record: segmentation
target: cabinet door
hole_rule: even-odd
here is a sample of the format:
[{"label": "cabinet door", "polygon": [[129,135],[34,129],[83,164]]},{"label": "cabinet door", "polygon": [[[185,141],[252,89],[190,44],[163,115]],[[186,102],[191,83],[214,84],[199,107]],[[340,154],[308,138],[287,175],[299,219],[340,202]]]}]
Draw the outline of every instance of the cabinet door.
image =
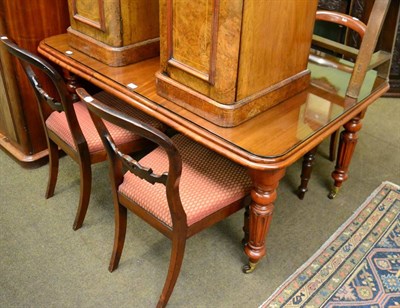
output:
[{"label": "cabinet door", "polygon": [[171,78],[223,104],[231,104],[235,102],[237,74],[238,66],[242,18],[243,0],[222,1],[218,0],[181,1],[177,0],[160,0],[160,41],[161,45],[160,52],[162,70],[168,74]]}]

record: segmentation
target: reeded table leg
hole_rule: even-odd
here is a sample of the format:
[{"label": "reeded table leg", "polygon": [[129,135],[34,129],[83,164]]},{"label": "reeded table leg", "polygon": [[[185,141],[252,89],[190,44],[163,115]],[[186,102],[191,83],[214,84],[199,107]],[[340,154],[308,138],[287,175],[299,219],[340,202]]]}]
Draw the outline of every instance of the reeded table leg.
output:
[{"label": "reeded table leg", "polygon": [[334,180],[334,186],[328,196],[332,200],[337,194],[342,184],[348,177],[348,171],[358,138],[358,132],[362,126],[361,120],[363,117],[364,113],[360,113],[344,125],[344,131],[341,132],[337,161],[335,169],[332,173],[332,177]]},{"label": "reeded table leg", "polygon": [[244,235],[249,238],[245,246],[245,252],[249,259],[249,264],[243,267],[243,271],[246,273],[251,273],[255,268],[259,260],[266,254],[265,243],[266,236],[268,232],[272,217],[274,206],[273,202],[276,200],[277,195],[276,190],[279,184],[279,180],[285,175],[285,169],[267,171],[251,170],[250,168],[249,173],[254,184],[254,187],[251,193],[252,201],[248,213],[248,223],[246,226],[246,216],[245,219],[245,229],[248,229],[248,235]]}]

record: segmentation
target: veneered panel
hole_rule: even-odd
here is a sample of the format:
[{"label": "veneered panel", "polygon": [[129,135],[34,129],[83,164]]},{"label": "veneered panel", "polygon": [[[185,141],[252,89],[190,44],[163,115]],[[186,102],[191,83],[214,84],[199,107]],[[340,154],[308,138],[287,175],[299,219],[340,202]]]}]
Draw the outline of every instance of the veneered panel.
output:
[{"label": "veneered panel", "polygon": [[103,1],[97,1],[99,2],[94,1],[76,0],[72,0],[73,4],[73,18],[92,25],[104,31],[104,5]]},{"label": "veneered panel", "polygon": [[212,23],[213,19],[213,8],[214,0],[182,1],[176,0],[172,2],[172,12],[171,16],[172,20],[172,43],[171,50],[173,59],[205,74],[209,75],[211,55],[212,35],[213,27]]},{"label": "veneered panel", "polygon": [[71,27],[76,30],[97,40],[113,47],[122,47],[122,27],[120,0],[69,0],[69,7]]},{"label": "veneered panel", "polygon": [[161,51],[160,62],[163,69],[170,77],[183,83],[189,87],[222,103],[231,104],[235,99],[238,62],[242,15],[242,0],[205,0],[197,1],[171,0],[160,0],[160,35]]},{"label": "veneered panel", "polygon": [[265,0],[261,1],[244,1],[244,20],[242,32],[237,97],[238,101],[295,75],[306,69],[317,5],[317,0],[278,1],[274,0]]},{"label": "veneered panel", "polygon": [[121,10],[122,28],[123,44],[124,46],[157,38],[159,37],[159,0],[139,0],[134,1],[130,0],[121,0]]}]

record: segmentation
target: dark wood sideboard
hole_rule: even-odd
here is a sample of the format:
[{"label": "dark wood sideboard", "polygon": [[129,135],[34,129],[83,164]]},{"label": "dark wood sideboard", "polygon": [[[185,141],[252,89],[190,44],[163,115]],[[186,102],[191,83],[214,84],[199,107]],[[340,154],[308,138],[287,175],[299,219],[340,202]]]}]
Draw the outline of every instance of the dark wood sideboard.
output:
[{"label": "dark wood sideboard", "polygon": [[[393,55],[391,64],[389,77],[390,89],[385,96],[396,97],[400,97],[400,29],[399,14],[400,0],[392,0],[377,46],[377,49],[389,51],[393,48]],[[374,1],[368,0],[319,0],[317,8],[322,9],[336,11],[349,14],[365,22],[368,20]],[[343,36],[343,39],[346,40],[347,44],[354,47],[358,47],[359,43],[358,36],[354,33],[350,33],[347,35],[343,33],[337,33],[338,36]]]},{"label": "dark wood sideboard", "polygon": [[[47,157],[47,145],[34,94],[22,70],[12,58],[4,49],[0,48],[0,147],[24,167],[34,167],[45,161]],[[0,34],[8,36],[20,46],[32,52],[37,53],[37,47],[40,41],[46,37],[66,32],[69,22],[68,4],[66,0],[37,0],[33,1],[19,0],[0,0]],[[51,84],[44,84],[45,89]]]}]

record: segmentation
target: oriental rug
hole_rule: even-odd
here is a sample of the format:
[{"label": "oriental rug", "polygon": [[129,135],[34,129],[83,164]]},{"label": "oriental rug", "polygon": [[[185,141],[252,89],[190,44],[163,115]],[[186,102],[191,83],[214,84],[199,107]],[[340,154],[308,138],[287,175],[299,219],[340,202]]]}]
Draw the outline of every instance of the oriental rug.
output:
[{"label": "oriental rug", "polygon": [[316,253],[279,287],[261,307],[362,307],[400,307],[400,186],[384,181],[363,204],[335,233]]}]

